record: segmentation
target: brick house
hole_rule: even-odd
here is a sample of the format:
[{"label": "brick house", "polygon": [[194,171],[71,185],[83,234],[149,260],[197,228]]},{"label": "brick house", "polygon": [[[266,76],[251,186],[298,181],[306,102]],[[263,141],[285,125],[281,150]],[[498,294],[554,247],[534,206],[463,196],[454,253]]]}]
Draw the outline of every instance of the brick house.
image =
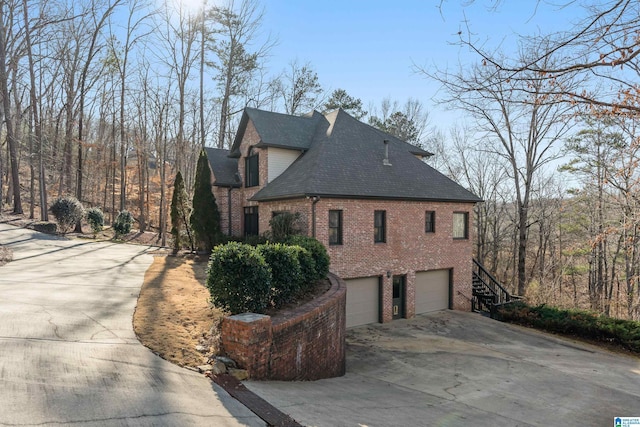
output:
[{"label": "brick house", "polygon": [[315,237],[325,245],[331,258],[331,270],[347,282],[347,327],[390,320],[442,309],[470,310],[471,293],[472,243],[470,236],[471,211],[479,198],[426,164],[423,159],[431,154],[357,120],[341,109],[325,115],[316,112],[303,116],[293,116],[247,108],[244,112],[231,150],[207,148],[207,153],[212,171],[213,190],[220,210],[222,231],[229,235],[240,236],[261,233],[269,229],[269,222],[275,213],[284,211],[299,212],[307,234]]}]

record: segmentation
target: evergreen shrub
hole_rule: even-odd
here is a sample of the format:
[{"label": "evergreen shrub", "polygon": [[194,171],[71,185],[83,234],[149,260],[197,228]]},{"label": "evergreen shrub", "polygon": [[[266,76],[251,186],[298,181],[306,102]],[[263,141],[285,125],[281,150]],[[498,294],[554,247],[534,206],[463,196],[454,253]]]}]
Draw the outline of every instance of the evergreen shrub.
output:
[{"label": "evergreen shrub", "polygon": [[130,232],[134,221],[132,214],[126,210],[121,210],[117,216],[113,224],[113,227],[117,238],[127,234]]},{"label": "evergreen shrub", "polygon": [[103,230],[104,226],[104,214],[101,209],[97,207],[93,207],[86,211],[86,219],[92,230],[94,237]]},{"label": "evergreen shrub", "polygon": [[84,212],[82,204],[74,197],[60,197],[52,205],[50,209],[51,212],[57,220],[59,230],[64,235],[75,226],[75,224],[83,218]]},{"label": "evergreen shrub", "polygon": [[246,244],[235,242],[231,242],[224,245],[217,246],[213,249],[208,263],[206,284],[211,296],[212,301],[215,306],[235,314],[246,312],[264,313],[270,303],[271,291],[271,270],[261,253],[254,247]]},{"label": "evergreen shrub", "polygon": [[271,270],[272,277],[271,286],[271,300],[276,308],[281,307],[286,304],[292,302],[299,293],[304,280],[298,256],[298,251],[293,247],[278,243],[276,244],[265,244],[255,247],[264,258]]},{"label": "evergreen shrub", "polygon": [[313,276],[307,279],[313,282],[317,280],[326,278],[329,271],[330,258],[323,244],[316,239],[315,238],[302,235],[295,235],[287,237],[286,244],[299,246],[309,251],[315,263],[314,274]]},{"label": "evergreen shrub", "polygon": [[530,306],[522,301],[500,306],[497,311],[498,320],[530,326],[538,329],[570,336],[574,336],[614,344],[635,352],[640,352],[640,322],[613,318],[588,311],[572,309],[563,309],[546,305]]}]

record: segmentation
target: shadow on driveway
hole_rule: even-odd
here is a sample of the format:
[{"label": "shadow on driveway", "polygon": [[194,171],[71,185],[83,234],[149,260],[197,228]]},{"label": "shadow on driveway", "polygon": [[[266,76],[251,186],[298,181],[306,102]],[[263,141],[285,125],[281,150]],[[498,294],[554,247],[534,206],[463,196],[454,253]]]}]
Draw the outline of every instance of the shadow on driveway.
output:
[{"label": "shadow on driveway", "polygon": [[40,233],[0,224],[3,243],[14,250],[14,261],[0,268],[0,425],[83,425],[90,426],[153,425],[226,426],[265,425],[258,418],[219,388],[212,389],[210,381],[202,375],[178,367],[158,357],[139,343],[133,331],[132,316],[144,275],[152,260],[144,246],[71,241],[63,239],[48,239]]}]

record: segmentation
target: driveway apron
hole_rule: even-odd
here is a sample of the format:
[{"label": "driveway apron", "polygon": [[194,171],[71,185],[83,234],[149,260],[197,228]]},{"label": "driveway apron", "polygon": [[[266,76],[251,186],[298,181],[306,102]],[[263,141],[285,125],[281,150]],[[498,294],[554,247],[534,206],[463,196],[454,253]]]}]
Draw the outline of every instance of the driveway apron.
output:
[{"label": "driveway apron", "polygon": [[14,250],[13,261],[0,268],[0,425],[66,425],[107,426],[185,425],[196,426],[263,426],[263,422],[219,387],[201,375],[164,361],[138,342],[132,327],[132,317],[145,272],[153,260],[146,247],[113,243],[96,243],[85,240],[67,240],[0,223],[0,243]]},{"label": "driveway apron", "polygon": [[280,382],[247,382],[247,387],[306,426],[563,426],[613,426],[615,417],[640,417],[640,358],[612,353],[599,348],[489,319],[476,314],[446,310],[414,318],[354,328],[347,331],[347,373],[344,377],[311,382],[286,383]]}]

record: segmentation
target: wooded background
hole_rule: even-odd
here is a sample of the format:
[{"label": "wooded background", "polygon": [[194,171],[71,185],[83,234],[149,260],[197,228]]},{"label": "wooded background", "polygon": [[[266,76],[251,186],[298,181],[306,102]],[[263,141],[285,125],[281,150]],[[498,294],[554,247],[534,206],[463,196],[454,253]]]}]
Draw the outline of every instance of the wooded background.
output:
[{"label": "wooded background", "polygon": [[[59,0],[0,0],[0,88],[2,124],[0,146],[0,202],[15,213],[46,221],[51,198],[73,195],[85,205],[103,208],[109,222],[123,208],[133,212],[140,230],[152,229],[165,237],[168,224],[167,210],[175,174],[180,170],[191,195],[198,154],[203,146],[229,147],[244,106],[294,114],[342,108],[357,118],[435,153],[428,162],[485,199],[476,208],[476,257],[515,293],[527,296],[532,302],[586,308],[617,317],[640,319],[639,139],[636,127],[640,108],[640,4],[630,0],[566,2],[566,6],[586,9],[588,18],[555,33],[520,37],[517,53],[487,48],[469,31],[460,31],[459,45],[475,54],[476,62],[455,69],[419,68],[413,70],[442,84],[441,105],[464,112],[467,124],[441,130],[431,124],[422,101],[385,99],[366,109],[344,89],[324,90],[312,64],[292,59],[286,69],[274,72],[268,68],[268,54],[276,41],[262,29],[263,7],[257,0],[246,0],[206,6],[198,12],[181,9],[178,2],[161,6],[154,0],[89,0],[78,2]],[[501,1],[489,1],[492,7],[499,7]]]}]

